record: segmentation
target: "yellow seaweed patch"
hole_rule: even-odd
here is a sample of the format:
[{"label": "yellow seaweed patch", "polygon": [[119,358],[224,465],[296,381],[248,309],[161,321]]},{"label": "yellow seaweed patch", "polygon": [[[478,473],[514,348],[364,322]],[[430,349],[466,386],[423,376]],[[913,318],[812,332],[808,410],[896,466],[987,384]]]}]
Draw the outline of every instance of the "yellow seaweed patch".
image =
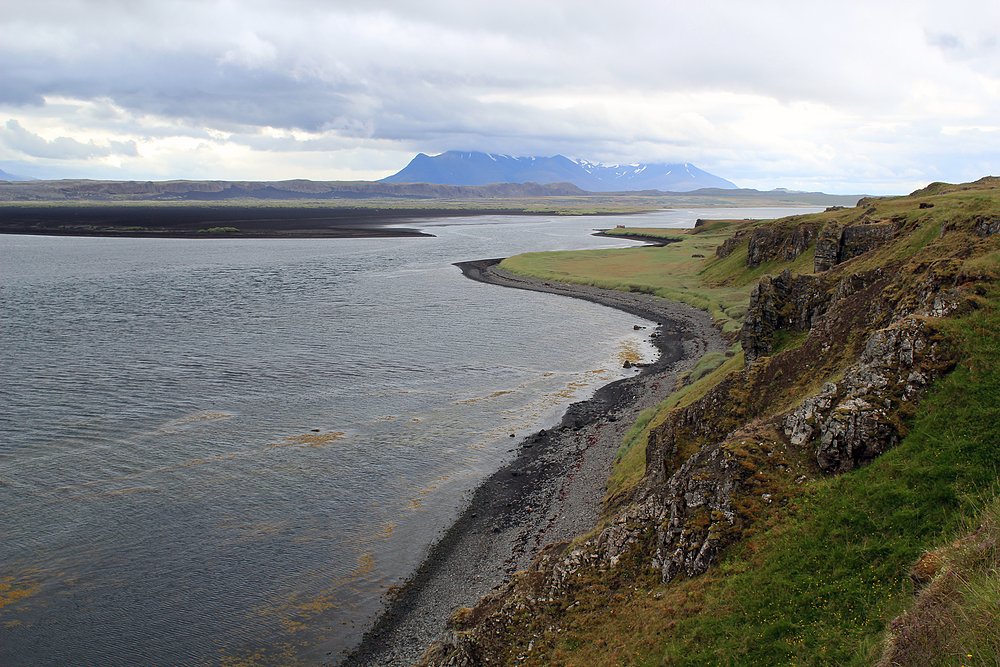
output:
[{"label": "yellow seaweed patch", "polygon": [[383,526],[381,530],[373,535],[373,539],[381,541],[385,541],[389,539],[395,532],[396,528],[396,524],[390,523]]},{"label": "yellow seaweed patch", "polygon": [[335,582],[332,588],[308,600],[294,601],[279,606],[276,610],[276,615],[280,616],[279,625],[285,630],[291,632],[309,631],[315,629],[313,624],[304,622],[306,616],[319,614],[335,608],[341,608],[336,592],[340,589],[353,583],[372,572],[377,564],[374,554],[367,552],[357,557],[357,564],[353,572]]},{"label": "yellow seaweed patch", "polygon": [[36,595],[40,589],[39,583],[20,581],[16,580],[14,576],[0,579],[0,609],[11,603]]},{"label": "yellow seaweed patch", "polygon": [[625,340],[620,343],[618,348],[615,353],[615,358],[622,367],[627,360],[631,364],[641,363],[644,359],[641,351],[639,342],[635,340]]},{"label": "yellow seaweed patch", "polygon": [[253,539],[268,535],[273,535],[283,532],[287,526],[287,522],[281,521],[277,522],[266,522],[248,523],[240,525],[236,527],[241,534],[240,541]]},{"label": "yellow seaweed patch", "polygon": [[453,474],[448,474],[438,478],[416,493],[415,497],[411,498],[408,503],[408,508],[412,511],[418,510],[422,506],[423,498],[437,490],[445,483],[450,480]]},{"label": "yellow seaweed patch", "polygon": [[283,642],[269,645],[267,649],[253,649],[241,651],[236,655],[224,656],[221,664],[231,667],[254,667],[277,664],[296,664],[296,653],[305,648],[316,645],[323,628],[329,622],[316,619],[334,609],[342,610],[349,609],[352,604],[344,601],[344,591],[362,592],[356,586],[359,581],[374,571],[377,565],[374,553],[365,551],[357,557],[356,565],[350,573],[333,581],[318,594],[299,597],[300,593],[292,593],[289,597],[271,598],[252,615],[258,619],[273,618],[287,635]]},{"label": "yellow seaweed patch", "polygon": [[483,449],[486,443],[496,440],[515,431],[523,431],[532,427],[554,407],[573,398],[580,389],[597,385],[601,381],[614,379],[614,371],[605,369],[594,369],[573,374],[577,379],[571,381],[561,388],[547,393],[522,407],[498,412],[506,422],[518,422],[514,425],[506,424],[498,426],[484,433],[473,433],[469,435],[479,435],[483,438],[480,442],[468,446],[469,449]]},{"label": "yellow seaweed patch", "polygon": [[453,404],[457,405],[470,404],[495,398],[508,394],[514,393],[514,390],[498,390],[486,396],[482,397],[473,398],[457,401]]},{"label": "yellow seaweed patch", "polygon": [[320,447],[328,445],[335,441],[344,439],[347,433],[343,431],[330,431],[325,433],[309,433],[285,438],[284,442],[280,443],[267,443],[267,447],[277,448],[282,447],[296,446],[309,447]]},{"label": "yellow seaweed patch", "polygon": [[233,416],[227,413],[206,411],[182,419],[181,422],[190,422],[208,420],[216,420],[229,418]]},{"label": "yellow seaweed patch", "polygon": [[[193,466],[223,460],[229,460],[235,458],[235,454],[229,454],[225,455],[221,454],[217,454],[213,457],[204,459],[198,459],[182,463],[181,466]],[[159,470],[170,470],[170,467],[164,467]]]},{"label": "yellow seaweed patch", "polygon": [[269,645],[267,649],[254,649],[242,651],[242,655],[222,656],[220,664],[226,667],[264,667],[276,664],[291,664],[296,652],[304,646],[294,647],[286,643],[279,645]]}]

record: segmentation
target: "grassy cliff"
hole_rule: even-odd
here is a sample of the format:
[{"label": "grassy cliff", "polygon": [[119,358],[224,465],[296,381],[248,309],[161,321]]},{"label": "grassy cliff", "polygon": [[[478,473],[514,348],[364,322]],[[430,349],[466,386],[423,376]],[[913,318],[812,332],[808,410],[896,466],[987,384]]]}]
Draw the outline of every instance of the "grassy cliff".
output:
[{"label": "grassy cliff", "polygon": [[[505,261],[506,269],[540,278],[649,292],[709,310],[734,344],[729,355],[703,361],[664,403],[645,413],[626,438],[608,491],[603,524],[571,544],[554,545],[504,590],[455,616],[453,640],[428,656],[428,664],[607,665],[1000,665],[1000,577],[998,573],[1000,434],[1000,178],[959,185],[935,184],[905,197],[862,200],[857,207],[763,222],[731,221],[700,225],[666,247],[524,255]],[[623,235],[664,232],[618,229]]]}]

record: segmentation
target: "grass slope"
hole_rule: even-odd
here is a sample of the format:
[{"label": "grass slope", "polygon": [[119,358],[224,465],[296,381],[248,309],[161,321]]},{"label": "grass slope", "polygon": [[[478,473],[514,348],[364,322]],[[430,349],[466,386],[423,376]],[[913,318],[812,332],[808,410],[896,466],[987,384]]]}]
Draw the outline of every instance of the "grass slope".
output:
[{"label": "grass slope", "polygon": [[753,224],[745,221],[726,221],[714,225],[710,231],[687,233],[683,230],[662,230],[639,228],[620,228],[606,232],[623,236],[665,238],[673,241],[666,246],[521,254],[504,260],[500,266],[511,272],[540,279],[590,285],[611,289],[648,293],[708,311],[723,326],[723,331],[734,332],[738,330],[754,280],[749,275],[745,281],[724,285],[712,278],[717,274],[727,275],[728,265],[739,260],[732,257],[720,261],[715,258],[715,248],[736,231]]},{"label": "grass slope", "polygon": [[[996,487],[1000,472],[1000,276],[999,234],[982,241],[975,230],[1000,222],[1000,191],[994,178],[955,187],[938,183],[909,197],[870,201],[855,209],[770,223],[777,228],[811,222],[856,222],[863,216],[892,221],[901,229],[893,243],[851,260],[846,272],[890,265],[902,266],[892,296],[905,305],[924,281],[939,277],[975,291],[976,310],[936,321],[959,363],[905,419],[905,435],[898,446],[867,466],[839,476],[814,475],[779,489],[785,504],[757,506],[757,521],[708,573],[663,584],[638,553],[625,557],[614,569],[590,572],[570,594],[523,615],[509,631],[506,664],[539,665],[901,665],[997,665],[1000,633],[996,622],[1000,595]],[[732,330],[751,286],[764,272],[811,272],[812,250],[793,261],[746,269],[746,242],[725,259],[714,258],[713,247],[745,224],[716,225],[666,247],[522,256],[504,262],[507,269],[543,278],[654,292],[695,305],[707,303]],[[643,482],[646,433],[665,413],[698,397],[743,361],[738,355],[642,416],[624,442],[623,455],[609,484],[609,497],[624,496]],[[929,586],[916,597],[910,570],[923,554],[944,554]],[[817,382],[837,376],[837,367],[828,367],[823,378],[802,376],[791,387],[794,401],[815,391]],[[802,342],[791,334],[780,342],[789,350]],[[789,451],[772,464],[789,465],[797,453]]]}]

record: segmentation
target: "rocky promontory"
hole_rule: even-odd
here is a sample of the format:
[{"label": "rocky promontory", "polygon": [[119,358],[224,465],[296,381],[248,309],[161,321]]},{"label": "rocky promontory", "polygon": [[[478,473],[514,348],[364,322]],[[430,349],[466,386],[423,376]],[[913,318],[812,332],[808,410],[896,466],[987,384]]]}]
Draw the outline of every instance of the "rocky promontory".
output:
[{"label": "rocky promontory", "polygon": [[[949,591],[941,627],[962,627],[961,632],[920,633],[902,612],[914,604],[912,568],[923,553],[950,553],[951,561],[937,559],[926,581],[945,576],[960,550],[940,546],[980,523],[979,533],[958,544],[977,544],[986,589],[997,591],[994,537],[981,534],[1000,468],[997,362],[1000,314],[1000,180],[989,177],[968,185],[935,184],[908,197],[861,200],[859,207],[742,226],[700,267],[708,289],[750,288],[738,338],[740,353],[663,404],[644,428],[642,473],[628,491],[607,500],[596,529],[571,542],[553,544],[501,589],[454,615],[450,632],[428,650],[422,665],[783,664],[951,664],[949,656],[996,656],[1000,637],[987,621],[990,614],[955,582],[933,589]],[[926,656],[931,634],[941,662],[910,660],[905,656]]]}]

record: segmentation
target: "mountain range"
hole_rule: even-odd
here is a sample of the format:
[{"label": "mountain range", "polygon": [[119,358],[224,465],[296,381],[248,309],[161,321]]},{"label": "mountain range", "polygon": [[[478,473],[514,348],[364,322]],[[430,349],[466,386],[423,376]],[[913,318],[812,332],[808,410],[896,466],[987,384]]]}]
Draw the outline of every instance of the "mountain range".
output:
[{"label": "mountain range", "polygon": [[37,179],[30,177],[13,174],[3,171],[5,170],[0,169],[0,181],[26,181],[37,180]]},{"label": "mountain range", "polygon": [[734,183],[704,171],[691,164],[646,164],[612,165],[597,164],[583,160],[574,160],[561,155],[550,157],[518,157],[477,152],[449,151],[435,156],[420,153],[401,171],[380,181],[386,183],[423,183],[461,185],[483,185],[495,183],[570,183],[589,192],[615,192],[653,190],[668,192],[686,192],[703,188],[738,189]]}]

